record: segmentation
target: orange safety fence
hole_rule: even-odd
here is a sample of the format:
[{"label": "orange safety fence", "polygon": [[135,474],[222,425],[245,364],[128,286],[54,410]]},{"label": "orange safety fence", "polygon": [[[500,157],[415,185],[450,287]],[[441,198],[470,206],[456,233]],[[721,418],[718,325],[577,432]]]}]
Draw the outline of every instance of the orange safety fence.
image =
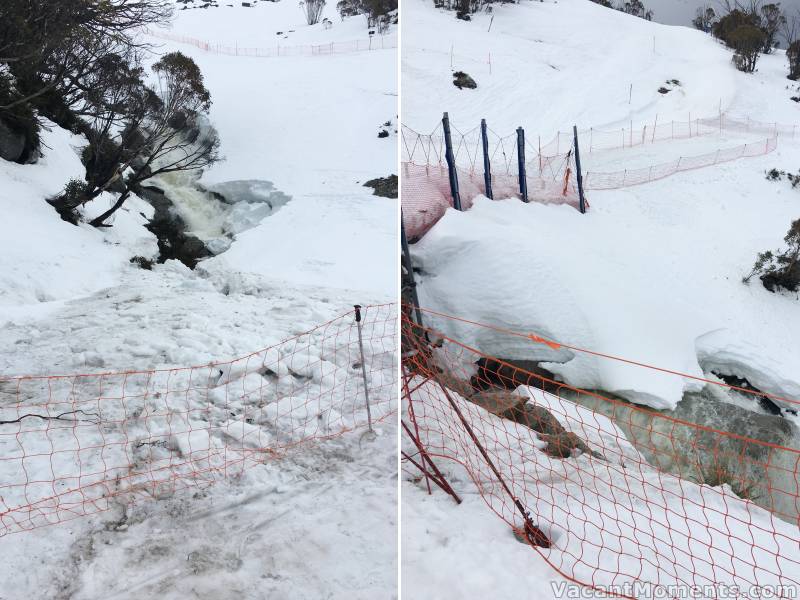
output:
[{"label": "orange safety fence", "polygon": [[485,50],[482,57],[477,57],[477,52],[470,56],[463,54],[452,44],[449,50],[440,50],[415,46],[404,41],[403,47],[403,51],[408,57],[414,53],[419,53],[425,55],[426,64],[430,66],[437,63],[442,64],[449,63],[449,67],[455,71],[460,69],[462,64],[466,64],[472,74],[476,74],[475,68],[480,65],[482,69],[477,71],[478,73],[485,72],[491,75],[493,71],[493,62],[491,50]]},{"label": "orange safety fence", "polygon": [[[589,154],[603,150],[626,149],[635,148],[663,141],[680,140],[730,133],[779,138],[795,139],[800,132],[795,124],[768,123],[755,120],[748,117],[738,117],[724,112],[712,117],[692,119],[690,114],[687,121],[659,121],[657,116],[652,122],[634,124],[632,121],[618,128],[607,127],[582,129],[578,131],[582,152]],[[573,142],[573,131],[560,131],[548,142],[541,145],[541,153],[547,156],[557,155],[566,147],[570,147]]]},{"label": "orange safety fence", "polygon": [[267,47],[241,47],[237,45],[231,46],[186,36],[145,28],[144,33],[154,38],[190,45],[210,53],[232,56],[270,58],[275,57],[304,56],[318,56],[397,48],[397,35],[376,35],[361,39],[331,42],[325,44],[283,45],[278,44]]},{"label": "orange safety fence", "polygon": [[700,155],[679,158],[675,160],[636,169],[629,169],[613,172],[603,172],[587,171],[584,176],[584,190],[604,190],[625,188],[666,178],[676,173],[703,168],[737,160],[743,158],[763,156],[772,152],[777,148],[777,137],[772,137],[767,139],[718,150]]},{"label": "orange safety fence", "polygon": [[[578,132],[581,153],[591,155],[602,151],[636,148],[644,145],[731,132],[752,134],[767,133],[768,138],[693,156],[682,156],[668,162],[610,172],[602,172],[584,168],[583,187],[585,192],[625,188],[662,179],[681,172],[708,167],[744,158],[766,155],[777,149],[778,136],[795,138],[796,126],[737,118],[722,112],[719,117],[648,124],[634,128],[633,124],[617,131],[592,128]],[[422,134],[404,125],[401,129],[401,182],[404,226],[409,240],[413,242],[423,237],[453,203],[445,154],[445,137],[441,123],[429,134]],[[558,132],[550,142],[542,144],[541,137],[526,136],[524,161],[528,201],[552,204],[565,204],[579,208],[578,190],[573,174],[577,172],[573,133]],[[467,210],[476,196],[485,194],[483,138],[479,127],[463,132],[451,124],[451,140],[462,208]],[[519,153],[516,134],[502,136],[487,128],[486,152],[490,165],[493,197],[497,199],[522,198],[519,186]]]},{"label": "orange safety fence", "polygon": [[355,309],[323,325],[238,359],[193,367],[49,376],[0,376],[0,537],[105,511],[117,503],[164,496],[185,488],[207,485],[286,454],[290,449],[340,436],[389,419],[396,411],[397,304],[360,307],[361,342]]},{"label": "orange safety fence", "polygon": [[[408,239],[412,242],[421,238],[444,214],[453,203],[445,154],[445,144],[440,124],[432,134],[420,134],[405,126],[401,126],[401,178],[403,223]],[[556,204],[567,204],[577,209],[579,202],[574,180],[571,176],[574,171],[574,161],[571,148],[560,156],[542,157],[532,145],[531,140],[526,140],[525,149],[527,195],[528,201]],[[480,128],[462,132],[453,127],[452,143],[462,209],[467,210],[476,197],[486,193],[483,169],[483,152]],[[501,136],[490,130],[487,132],[493,197],[499,200],[522,197],[519,186],[519,158],[516,134]]]},{"label": "orange safety fence", "polygon": [[[403,224],[408,240],[412,243],[422,238],[453,204],[450,188],[448,170],[445,165],[431,166],[416,165],[412,163],[401,163]],[[567,173],[562,180],[551,180],[540,178],[535,175],[526,176],[528,200],[549,204],[567,204],[577,209],[579,202],[573,181]],[[467,210],[472,206],[474,199],[485,192],[483,175],[472,171],[456,168],[457,172],[462,209]],[[492,175],[492,185],[495,199],[502,200],[520,197],[518,174],[497,173]]]},{"label": "orange safety fence", "polygon": [[[530,333],[514,332],[421,308],[424,327],[412,322],[412,307],[402,306],[403,411],[414,446],[408,445],[404,470],[412,481],[439,483],[433,473],[442,470],[457,494],[473,485],[488,507],[564,579],[611,597],[740,598],[797,598],[800,590],[800,452],[790,419],[749,408],[767,397],[786,412],[798,408],[799,401],[727,384],[713,375],[693,376],[567,345]],[[442,331],[456,332],[465,339],[485,339],[490,332],[495,347],[520,348],[521,342],[561,357],[587,352],[599,361],[621,361],[633,368],[650,370],[654,376],[679,377],[703,384],[702,391],[687,392],[674,410],[654,410],[602,391],[581,389],[559,381],[538,362],[493,357]]]}]

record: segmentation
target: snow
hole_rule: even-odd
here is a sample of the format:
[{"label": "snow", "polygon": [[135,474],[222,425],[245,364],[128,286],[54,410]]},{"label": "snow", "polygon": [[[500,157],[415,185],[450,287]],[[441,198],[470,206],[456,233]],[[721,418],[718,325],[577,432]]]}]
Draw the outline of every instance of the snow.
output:
[{"label": "snow", "polygon": [[[479,198],[468,212],[450,211],[411,251],[423,273],[418,288],[421,306],[527,334],[532,333],[571,345],[621,357],[699,377],[704,376],[696,346],[699,338],[719,329],[740,342],[758,341],[751,353],[762,357],[758,364],[770,364],[782,380],[798,382],[800,356],[785,352],[800,334],[794,297],[771,293],[754,283],[746,287],[741,281],[759,251],[779,245],[798,203],[788,185],[781,195],[762,173],[775,162],[773,157],[748,161],[753,167],[745,188],[735,162],[715,168],[712,187],[706,170],[626,190],[593,193],[591,210],[584,216],[570,208]],[[602,389],[656,408],[674,408],[685,392],[697,387],[693,381],[582,353],[566,354],[526,340],[479,329],[457,322],[434,318],[430,321],[447,335],[490,354],[504,358],[552,361],[545,366],[576,387]],[[793,397],[791,385],[767,376],[759,378],[763,391]],[[703,347],[703,363],[708,365],[722,348],[706,337]],[[752,202],[754,196],[770,196],[770,204]]]},{"label": "snow", "polygon": [[[435,436],[437,465],[464,500],[460,506],[437,488],[427,497],[424,479],[405,477],[402,520],[403,593],[434,598],[471,597],[490,589],[499,597],[557,598],[564,585],[571,586],[572,597],[603,597],[585,588],[576,587],[549,567],[548,562],[570,577],[607,589],[621,589],[639,580],[645,587],[654,582],[666,589],[689,589],[688,585],[728,587],[738,586],[745,598],[753,597],[751,587],[754,581],[765,587],[787,584],[773,575],[800,559],[796,546],[788,542],[796,536],[796,527],[781,522],[753,504],[740,502],[727,487],[714,488],[675,478],[647,465],[608,418],[539,390],[520,388],[516,392],[528,395],[536,405],[550,409],[568,430],[577,432],[591,448],[604,454],[604,461],[585,454],[567,459],[553,459],[536,449],[540,443],[533,431],[490,414],[456,395],[452,395],[515,495],[554,544],[550,549],[533,548],[514,539],[510,525],[521,527],[523,522],[499,486],[486,485],[482,478],[490,476],[476,447],[458,438],[458,431],[439,437],[442,421],[460,430],[457,417],[435,383],[416,381],[411,385],[422,384],[416,396],[417,425],[424,435]],[[524,469],[511,460],[519,455],[527,458]],[[698,598],[713,597],[698,587]],[[738,557],[747,555],[748,566],[744,566]]]},{"label": "snow", "polygon": [[[236,359],[309,330],[352,309],[352,305],[392,302],[395,297],[396,200],[374,197],[364,181],[396,172],[396,137],[376,138],[382,123],[397,119],[396,52],[389,50],[330,56],[259,59],[209,54],[192,47],[153,39],[160,53],[176,49],[192,55],[200,65],[214,102],[210,123],[219,130],[225,161],[202,174],[197,191],[181,187],[193,179],[163,178],[154,183],[176,194],[176,208],[192,229],[222,253],[192,271],[173,260],[145,272],[128,262],[132,256],[157,257],[156,238],[143,227],[154,210],[142,199],[131,197],[106,230],[66,224],[44,200],[84,173],[77,154],[85,141],[53,126],[44,136],[45,156],[35,165],[18,166],[0,161],[0,295],[0,371],[1,377],[173,369]],[[396,428],[392,410],[397,393],[386,384],[396,372],[394,354],[368,344],[366,360],[376,422],[374,437],[359,430],[294,448],[206,485],[202,477],[185,489],[130,483],[134,501],[110,496],[106,511],[1,538],[3,598],[263,598],[390,598],[396,594]],[[366,421],[360,377],[350,379],[347,411],[328,410],[325,423],[317,424],[319,395],[342,384],[342,369],[357,372],[326,346],[311,344],[292,361],[275,363],[274,376],[290,393],[263,411],[268,422],[249,422],[224,413],[230,406],[252,414],[252,390],[264,385],[262,375],[226,368],[206,398],[171,394],[158,405],[172,416],[157,416],[138,392],[128,399],[128,411],[145,410],[151,430],[126,433],[154,435],[165,443],[129,449],[136,464],[158,466],[162,460],[188,470],[199,461],[215,467],[228,446],[245,452],[291,441],[293,433]],[[83,421],[49,433],[38,420],[27,419],[22,436],[7,435],[3,482],[19,481],[20,442],[32,477],[50,481],[52,470],[65,474],[59,486],[74,482],[76,462],[99,473],[129,463],[121,434]],[[240,6],[178,11],[174,31],[200,39],[272,29],[296,29],[298,43],[325,43],[332,36],[367,38],[363,17],[327,31],[303,26],[295,3],[283,2],[248,9]],[[115,197],[110,193],[84,208],[87,218],[104,211]],[[26,490],[32,500],[54,493],[51,484],[32,483]],[[26,500],[5,488],[3,503],[25,505]],[[197,405],[215,417],[213,429],[197,415]],[[79,400],[61,388],[55,384],[53,398]],[[228,202],[211,201],[203,189],[220,192]],[[122,406],[111,401],[102,408],[119,417]],[[310,376],[306,391],[290,383]],[[78,431],[82,450],[72,453]],[[29,403],[42,400],[40,392],[31,393]],[[228,389],[240,390],[233,405]],[[97,452],[98,435],[107,443]]]},{"label": "snow", "polygon": [[[226,6],[224,1],[218,9],[204,9],[190,6],[185,10],[179,9],[175,20],[169,30],[173,34],[201,39],[216,44],[246,48],[311,44],[317,45],[332,41],[336,42],[368,38],[367,19],[362,15],[341,19],[335,3],[327,3],[321,12],[321,20],[327,18],[334,24],[327,31],[321,22],[311,26],[307,25],[305,14],[297,3],[267,0],[256,3],[253,7]],[[217,24],[209,29],[208,22],[210,18]]]},{"label": "snow", "polygon": [[[371,179],[396,173],[396,136],[376,138],[382,124],[397,119],[397,77],[394,50],[316,57],[253,58],[212,55],[191,46],[156,41],[162,51],[178,50],[198,60],[212,95],[211,121],[220,133],[223,161],[204,173],[200,183],[210,188],[229,181],[266,180],[293,199],[276,215],[237,239],[230,253],[208,262],[229,270],[231,262],[252,272],[306,284],[310,283],[377,292],[395,298],[398,274],[395,253],[397,201],[376,196],[362,184]],[[249,9],[243,7],[179,11],[173,30],[220,35],[224,30],[245,36],[262,36],[265,21],[284,29],[289,23],[300,32],[299,9],[292,2],[263,3]],[[367,32],[363,16],[345,21],[354,31]],[[282,256],[282,261],[260,261],[259,257]],[[316,31],[320,36],[338,29]]]},{"label": "snow", "polygon": [[[50,131],[43,131],[44,155],[37,164],[24,166],[0,160],[0,206],[7,217],[0,222],[0,238],[2,242],[2,268],[0,272],[0,304],[3,308],[3,319],[18,313],[19,306],[68,300],[118,282],[120,267],[133,255],[154,256],[156,252],[155,237],[142,227],[147,219],[141,215],[151,216],[153,211],[149,205],[134,196],[118,215],[114,228],[100,232],[88,226],[68,227],[43,200],[59,193],[71,178],[83,179],[83,169],[78,156],[79,149],[87,144],[85,139],[60,129],[51,123],[44,123]],[[112,198],[105,194],[96,202],[104,210]]]},{"label": "snow", "polygon": [[[502,136],[523,125],[527,139],[546,141],[573,128],[611,131],[659,124],[725,115],[782,125],[776,150],[770,154],[680,173],[652,183],[589,194],[590,209],[584,216],[568,205],[522,204],[518,199],[461,198],[470,209],[462,213],[451,209],[412,249],[421,307],[523,334],[519,337],[428,314],[425,323],[466,345],[497,357],[545,361],[542,366],[573,386],[602,390],[657,409],[673,409],[686,393],[700,389],[699,381],[531,341],[528,334],[698,377],[713,378],[710,372],[744,377],[761,390],[791,399],[780,404],[789,409],[800,399],[800,355],[795,351],[800,334],[796,294],[767,292],[755,278],[748,286],[742,282],[760,251],[779,248],[792,220],[797,218],[799,197],[787,182],[768,182],[764,176],[771,167],[796,173],[800,140],[787,133],[800,119],[783,52],[760,58],[756,74],[745,75],[732,68],[729,51],[700,31],[648,22],[581,0],[493,5],[492,14],[477,14],[467,23],[423,0],[409,0],[404,4],[402,124],[425,134],[433,130],[446,110],[458,133],[473,129],[484,117],[492,130]],[[443,461],[457,491],[468,498],[458,509],[438,490],[428,499],[413,485],[403,485],[403,559],[411,562],[403,583],[415,591],[433,587],[432,597],[443,597],[449,585],[465,584],[464,594],[554,598],[547,581],[560,579],[525,548],[514,542],[503,523],[471,496],[477,490],[457,467]],[[591,153],[589,135],[580,138],[584,171],[619,172],[764,140],[768,133],[727,129],[719,134]],[[464,70],[478,81],[476,90],[458,90],[452,83],[452,71]],[[541,507],[547,524],[563,522],[556,508]],[[474,566],[475,577],[454,578],[455,565]],[[663,95],[657,89],[673,78],[681,82]],[[610,553],[600,569],[614,567],[618,554]],[[683,490],[692,498],[703,490],[683,483]],[[598,491],[586,486],[571,491],[578,497]],[[473,550],[492,543],[492,557]],[[477,563],[491,560],[491,577]],[[648,494],[648,505],[665,501]],[[429,555],[444,561],[441,572]],[[518,468],[535,467],[538,457]],[[568,501],[556,494],[555,507]],[[745,506],[728,498],[727,506]],[[589,550],[575,546],[576,556]],[[555,479],[554,487],[570,485]]]},{"label": "snow", "polygon": [[[591,193],[589,214],[581,215],[569,207],[480,199],[463,215],[451,210],[412,251],[422,270],[418,292],[425,307],[526,333],[536,333],[568,344],[702,377],[696,343],[710,331],[725,330],[728,340],[753,341],[761,360],[751,366],[766,392],[792,395],[797,389],[800,356],[785,351],[800,334],[793,297],[740,283],[759,251],[780,246],[798,205],[790,187],[765,181],[768,168],[793,170],[799,147],[790,136],[780,136],[778,149],[770,155],[680,174],[636,188]],[[443,109],[466,125],[486,116],[496,131],[509,131],[519,123],[547,138],[572,123],[608,131],[631,123],[682,121],[724,110],[764,122],[791,123],[798,114],[785,82],[785,58],[781,53],[761,58],[759,73],[749,77],[732,69],[728,51],[701,32],[647,22],[587,2],[531,3],[496,8],[490,33],[486,14],[465,23],[414,0],[407,3],[408,33],[403,55],[405,77],[404,123],[423,131],[430,130]],[[657,408],[673,408],[695,382],[581,354],[569,356],[486,332],[467,332],[465,327],[433,320],[449,334],[499,357],[555,361],[547,366],[573,385],[603,389]],[[623,171],[754,141],[760,134],[726,130],[721,134],[647,144],[641,147],[585,153],[586,170]],[[448,66],[430,58],[429,52],[451,44],[457,57],[492,47],[492,72],[476,90],[460,91],[447,80]],[[724,351],[706,337],[702,363],[709,364]],[[566,76],[592,91],[590,103],[566,84]],[[678,79],[682,84],[665,96],[656,91],[666,79]],[[615,89],[622,81],[634,83],[631,103]],[[623,42],[606,34],[614,27],[625,29]],[[568,27],[586,29],[581,36],[563,36]],[[518,80],[523,61],[530,85]],[[498,98],[501,86],[503,102],[490,108],[487,103]],[[556,61],[570,69],[554,70]],[[649,40],[648,52],[638,51]],[[530,111],[531,101],[542,109]]]}]

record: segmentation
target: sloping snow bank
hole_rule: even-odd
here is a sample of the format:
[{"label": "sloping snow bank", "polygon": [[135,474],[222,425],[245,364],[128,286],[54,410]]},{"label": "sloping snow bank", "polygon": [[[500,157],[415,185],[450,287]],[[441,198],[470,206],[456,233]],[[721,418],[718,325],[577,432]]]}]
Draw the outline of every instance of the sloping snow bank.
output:
[{"label": "sloping snow bank", "polygon": [[[156,237],[143,227],[154,211],[149,204],[133,195],[116,214],[111,229],[97,229],[85,224],[74,227],[62,221],[45,199],[58,194],[70,179],[84,180],[85,170],[77,155],[87,140],[46,122],[47,129],[42,132],[43,156],[34,165],[20,165],[0,160],[0,249],[0,304],[9,310],[16,305],[32,305],[77,297],[117,283],[123,266],[134,254],[152,258],[157,254]],[[114,199],[111,194],[105,194],[85,207],[87,217],[102,213]]]},{"label": "sloping snow bank", "polygon": [[[800,378],[790,352],[792,348],[787,348],[787,353],[783,355],[765,350],[757,340],[741,340],[731,330],[723,329],[699,337],[696,341],[696,346],[698,361],[706,373],[713,372],[723,375],[732,375],[746,379],[756,388],[789,399],[800,400]],[[800,407],[795,403],[774,399],[775,403],[792,410],[797,411]]]},{"label": "sloping snow bank", "polygon": [[[741,282],[759,251],[779,246],[792,218],[796,218],[797,194],[787,186],[765,181],[763,171],[782,159],[768,157],[749,160],[747,170],[730,165],[682,175],[634,189],[593,194],[591,210],[584,216],[568,206],[548,206],[515,200],[493,201],[480,197],[468,212],[450,211],[411,251],[420,269],[419,290],[421,306],[524,333],[535,333],[561,342],[702,377],[703,367],[736,371],[746,357],[760,356],[747,370],[748,378],[763,391],[795,397],[800,381],[800,355],[789,352],[800,338],[796,299],[787,294],[771,294],[756,281],[748,287]],[[574,386],[602,389],[656,408],[674,408],[685,391],[698,390],[697,382],[583,354],[574,355],[532,342],[449,321],[433,319],[433,324],[462,342],[501,358],[552,361],[547,367]],[[729,354],[736,345],[738,356]]]}]

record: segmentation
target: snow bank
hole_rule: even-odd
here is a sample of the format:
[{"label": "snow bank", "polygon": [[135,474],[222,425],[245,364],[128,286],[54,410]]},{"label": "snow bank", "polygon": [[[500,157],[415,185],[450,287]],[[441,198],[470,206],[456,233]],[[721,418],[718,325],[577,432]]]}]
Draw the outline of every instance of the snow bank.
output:
[{"label": "snow bank", "polygon": [[[143,227],[153,212],[149,204],[134,196],[116,216],[113,228],[99,230],[87,225],[73,226],[62,221],[46,199],[60,193],[70,179],[83,179],[85,170],[77,154],[87,141],[50,123],[45,123],[46,130],[42,131],[43,157],[34,165],[20,165],[0,160],[0,210],[4,216],[0,223],[0,305],[4,307],[5,318],[21,313],[13,307],[36,305],[78,297],[117,283],[130,258],[135,255],[153,257],[157,251],[155,237]],[[105,194],[86,208],[86,215],[101,214],[114,199],[110,194]]]},{"label": "snow bank", "polygon": [[735,331],[725,329],[711,332],[698,338],[696,342],[698,361],[705,372],[713,372],[723,375],[731,375],[746,379],[751,385],[760,390],[790,400],[784,401],[773,399],[776,403],[790,410],[798,410],[800,399],[800,377],[797,370],[797,363],[789,347],[784,354],[765,350],[758,339],[742,339],[737,336]]},{"label": "snow bank", "polygon": [[[789,393],[797,390],[800,356],[786,351],[800,335],[794,298],[769,293],[756,283],[746,287],[741,281],[758,252],[778,245],[795,211],[794,191],[766,181],[763,172],[772,159],[752,159],[752,170],[723,165],[713,172],[714,185],[698,185],[705,177],[701,171],[626,191],[594,193],[592,208],[585,216],[567,206],[526,205],[516,200],[494,201],[479,197],[470,211],[462,213],[452,210],[411,250],[422,272],[418,281],[421,306],[524,333],[534,333],[572,345],[698,376],[713,363],[734,359],[709,348],[714,338],[697,341],[711,331],[724,330],[727,345],[734,339],[748,356],[759,355],[760,377],[753,374],[766,391]],[[575,386],[602,389],[657,408],[674,408],[684,392],[698,387],[693,381],[583,354],[573,355],[516,338],[443,320],[434,320],[447,334],[490,354],[506,358],[552,361],[546,366]],[[753,200],[763,194],[771,199],[766,203]]]}]

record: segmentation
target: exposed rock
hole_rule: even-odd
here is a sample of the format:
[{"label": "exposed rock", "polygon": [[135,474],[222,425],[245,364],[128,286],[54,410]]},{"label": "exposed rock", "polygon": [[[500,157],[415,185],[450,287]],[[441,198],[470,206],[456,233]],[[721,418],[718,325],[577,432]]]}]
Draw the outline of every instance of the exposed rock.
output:
[{"label": "exposed rock", "polygon": [[525,397],[506,391],[501,390],[480,392],[467,399],[491,413],[529,428],[536,432],[539,439],[548,444],[543,451],[549,456],[560,459],[573,457],[576,449],[579,453],[589,453],[596,458],[603,459],[602,455],[591,450],[588,445],[573,432],[569,432],[547,408],[534,404]]},{"label": "exposed rock", "polygon": [[470,381],[475,390],[484,390],[498,387],[513,390],[521,386],[527,386],[555,393],[562,386],[556,382],[554,374],[541,367],[537,361],[487,358],[482,357],[477,362],[478,370]]},{"label": "exposed rock", "polygon": [[363,187],[370,187],[374,190],[373,195],[389,198],[398,198],[398,176],[393,174],[387,177],[373,179],[365,183]]},{"label": "exposed rock", "polygon": [[453,73],[453,84],[460,89],[466,88],[471,89],[477,88],[477,84],[474,79],[463,71],[458,71]]},{"label": "exposed rock", "polygon": [[22,158],[25,151],[26,139],[24,134],[16,133],[9,128],[0,120],[0,157],[6,161],[17,162]]},{"label": "exposed rock", "polygon": [[570,458],[577,453],[579,454],[583,453],[590,454],[601,459],[604,457],[593,451],[573,432],[564,432],[560,434],[541,434],[537,437],[548,444],[542,452],[553,458],[562,459]]}]

